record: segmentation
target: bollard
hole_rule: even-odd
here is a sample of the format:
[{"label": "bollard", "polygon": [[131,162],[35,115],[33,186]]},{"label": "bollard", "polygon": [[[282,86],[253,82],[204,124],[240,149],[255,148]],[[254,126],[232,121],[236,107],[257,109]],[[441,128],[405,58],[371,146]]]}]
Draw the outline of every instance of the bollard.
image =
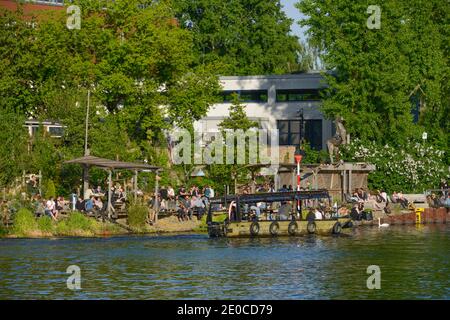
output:
[{"label": "bollard", "polygon": [[416,208],[415,213],[416,211],[416,224],[421,224],[422,222],[422,213],[424,212],[424,208]]}]

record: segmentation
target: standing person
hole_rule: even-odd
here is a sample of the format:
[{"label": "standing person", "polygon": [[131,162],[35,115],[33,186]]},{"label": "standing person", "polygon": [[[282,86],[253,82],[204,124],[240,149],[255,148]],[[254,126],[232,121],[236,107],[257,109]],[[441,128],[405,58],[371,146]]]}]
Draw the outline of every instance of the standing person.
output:
[{"label": "standing person", "polygon": [[168,203],[168,208],[169,210],[173,210],[175,206],[175,192],[172,186],[169,185],[167,189]]},{"label": "standing person", "polygon": [[168,195],[168,191],[166,187],[164,186],[163,185],[159,191],[159,193],[161,201],[161,206],[160,206],[162,210],[166,210],[168,206],[167,207]]}]

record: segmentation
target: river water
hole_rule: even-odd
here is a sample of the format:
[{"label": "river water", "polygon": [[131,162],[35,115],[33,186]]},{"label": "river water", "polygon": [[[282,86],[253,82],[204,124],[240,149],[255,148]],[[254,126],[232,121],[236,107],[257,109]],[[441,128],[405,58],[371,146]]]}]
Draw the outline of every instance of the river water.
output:
[{"label": "river water", "polygon": [[[293,238],[259,239],[210,239],[205,235],[147,236],[132,236],[88,239],[84,238],[36,239],[0,239],[0,299],[431,299],[450,299],[449,246],[450,225],[407,226],[394,226],[384,229],[369,227],[357,229],[352,236],[326,237],[313,236]],[[67,268],[71,265],[78,265],[81,275],[81,289],[73,291],[67,288]],[[367,286],[367,268],[371,265],[379,266],[381,273],[381,288],[369,290]]]}]

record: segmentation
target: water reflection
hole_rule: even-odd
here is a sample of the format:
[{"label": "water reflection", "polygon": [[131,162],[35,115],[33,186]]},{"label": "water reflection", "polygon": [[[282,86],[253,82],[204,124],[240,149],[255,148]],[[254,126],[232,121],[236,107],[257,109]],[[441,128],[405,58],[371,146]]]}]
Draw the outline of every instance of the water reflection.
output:
[{"label": "water reflection", "polygon": [[[360,228],[350,237],[318,237],[242,239],[210,239],[203,235],[185,235],[165,237],[154,237],[142,236],[89,239],[68,238],[47,240],[41,239],[0,239],[0,299],[9,299],[226,299],[345,299],[412,298],[423,299],[427,298],[450,299],[448,258],[450,226],[442,225],[426,225],[419,228],[412,226],[394,226],[381,230],[377,228]],[[73,264],[80,266],[82,275],[82,290],[74,292],[66,288],[66,268]],[[382,273],[381,290],[370,290],[366,289],[367,267],[374,264],[380,266]]]}]

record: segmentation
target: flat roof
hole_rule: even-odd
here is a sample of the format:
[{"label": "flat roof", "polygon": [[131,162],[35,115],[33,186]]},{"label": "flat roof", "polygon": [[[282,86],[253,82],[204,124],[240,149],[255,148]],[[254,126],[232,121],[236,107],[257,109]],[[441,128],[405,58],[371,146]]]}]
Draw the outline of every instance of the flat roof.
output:
[{"label": "flat roof", "polygon": [[285,79],[294,79],[317,78],[323,78],[322,72],[328,72],[324,70],[322,71],[315,71],[303,73],[293,74],[270,75],[262,75],[240,76],[220,76],[219,79],[222,80],[241,80],[264,79],[278,80]]},{"label": "flat roof", "polygon": [[145,163],[125,162],[106,159],[93,156],[85,156],[78,158],[66,161],[63,163],[70,164],[77,164],[97,167],[111,169],[118,169],[139,170],[151,170],[156,171],[161,169],[161,167],[149,165]]}]

